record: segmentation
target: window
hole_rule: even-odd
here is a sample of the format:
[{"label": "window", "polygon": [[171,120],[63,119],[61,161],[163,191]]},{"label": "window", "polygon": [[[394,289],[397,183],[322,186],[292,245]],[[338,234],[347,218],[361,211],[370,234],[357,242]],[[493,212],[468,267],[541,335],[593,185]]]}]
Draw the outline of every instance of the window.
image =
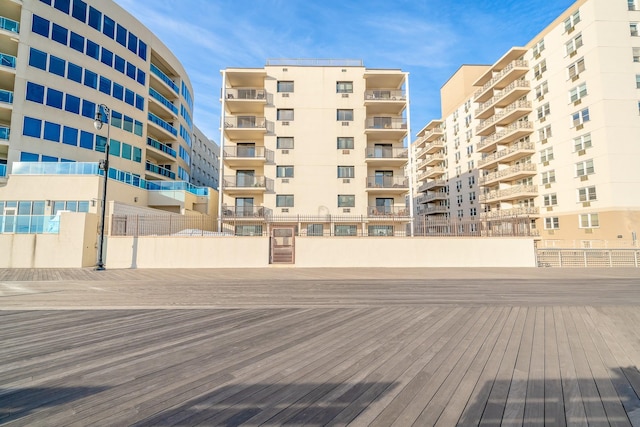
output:
[{"label": "window", "polygon": [[128,105],[134,106],[135,102],[135,96],[134,92],[129,89],[125,89],[125,94],[124,99],[125,103],[130,104]]},{"label": "window", "polygon": [[121,148],[121,157],[127,159],[127,160],[131,160],[132,151],[132,147],[130,144],[122,143]]},{"label": "window", "polygon": [[355,195],[338,195],[338,207],[355,207]]},{"label": "window", "polygon": [[97,88],[97,74],[85,68],[84,73],[84,85],[92,88],[95,89]]},{"label": "window", "polygon": [[544,162],[548,162],[554,158],[553,153],[553,147],[548,147],[540,152],[540,161],[544,163]]},{"label": "window", "polygon": [[47,20],[36,15],[32,15],[32,32],[36,33],[48,38],[50,30],[50,22]]},{"label": "window", "polygon": [[100,76],[99,85],[99,91],[109,95],[111,94],[111,81],[107,78],[103,76]]},{"label": "window", "polygon": [[99,61],[100,46],[94,42],[88,39],[86,41],[86,55]]},{"label": "window", "polygon": [[551,125],[548,125],[540,129],[539,130],[539,137],[541,141],[543,141],[551,137],[552,135]]},{"label": "window", "polygon": [[276,195],[276,207],[294,207],[294,195]]},{"label": "window", "polygon": [[113,85],[112,96],[117,99],[119,100],[123,100],[124,98],[124,88],[123,86],[119,84],[114,82]]},{"label": "window", "polygon": [[340,178],[354,178],[354,166],[338,166],[337,169],[337,177]]},{"label": "window", "polygon": [[96,135],[95,142],[95,151],[104,153],[106,149],[106,139],[104,136]]},{"label": "window", "polygon": [[69,46],[73,49],[79,52],[84,53],[85,41],[84,37],[74,32],[70,32],[70,39]]},{"label": "window", "polygon": [[113,53],[109,50],[103,47],[101,49],[101,62],[111,67],[113,66]]},{"label": "window", "polygon": [[80,147],[83,148],[91,150],[95,149],[94,148],[94,135],[91,133],[85,131],[81,131],[80,136]]},{"label": "window", "polygon": [[72,16],[80,21],[84,23],[86,22],[87,12],[87,5],[84,1],[80,0],[73,0]]},{"label": "window", "polygon": [[569,91],[570,101],[571,102],[575,102],[581,99],[587,95],[587,88],[586,83],[584,83],[572,89]]},{"label": "window", "polygon": [[133,132],[135,135],[142,136],[143,130],[143,126],[142,122],[135,120],[134,125],[134,132]]},{"label": "window", "polygon": [[44,101],[44,93],[45,89],[44,86],[30,82],[27,82],[26,95],[26,99],[30,101],[37,102],[43,105]]},{"label": "window", "polygon": [[294,166],[277,166],[276,171],[276,176],[280,178],[292,178],[294,175]]},{"label": "window", "polygon": [[121,146],[119,141],[111,139],[110,142],[109,149],[109,153],[115,157],[119,157],[120,155],[120,146]]},{"label": "window", "polygon": [[568,66],[568,74],[569,78],[573,80],[578,78],[580,73],[584,72],[586,68],[585,67],[585,63],[584,58],[580,58],[580,59]]},{"label": "window", "polygon": [[543,172],[541,175],[542,180],[542,184],[544,184],[544,185],[553,183],[556,181],[555,176],[555,170],[551,170],[549,171]]},{"label": "window", "polygon": [[137,147],[133,147],[133,156],[132,160],[136,162],[141,163],[142,154],[141,153],[141,149]]},{"label": "window", "polygon": [[572,123],[574,127],[578,126],[587,122],[590,120],[589,114],[589,110],[590,109],[586,108],[582,110],[573,114],[572,117]]},{"label": "window", "polygon": [[123,122],[123,130],[127,131],[128,132],[133,132],[133,118],[132,118],[128,116],[124,115]]},{"label": "window", "polygon": [[565,44],[565,53],[570,56],[575,54],[576,53],[578,48],[580,48],[583,44],[582,36],[583,35],[579,34],[578,35]]},{"label": "window", "polygon": [[474,201],[476,200],[476,193],[477,192],[473,191],[469,193],[469,201],[473,202]]},{"label": "window", "polygon": [[579,215],[579,227],[582,228],[595,228],[599,227],[599,218],[597,213],[592,213],[590,214],[583,214]]},{"label": "window", "polygon": [[351,81],[338,81],[336,85],[336,92],[339,93],[353,93],[353,82]]},{"label": "window", "polygon": [[138,48],[138,39],[136,35],[130,32],[129,31],[128,38],[127,47],[132,53],[137,54]]},{"label": "window", "polygon": [[25,116],[23,122],[23,135],[38,138],[42,137],[41,136],[42,121],[40,120]]},{"label": "window", "polygon": [[63,108],[63,92],[50,88],[47,89],[46,105],[56,108],[61,109]]},{"label": "window", "polygon": [[139,40],[138,47],[138,56],[142,59],[146,61],[147,57],[147,45],[141,40]]},{"label": "window", "polygon": [[292,137],[277,137],[277,149],[293,149],[294,147],[294,138]]},{"label": "window", "polygon": [[68,45],[68,30],[65,28],[61,26],[54,23],[53,22],[52,28],[51,39],[64,45]]},{"label": "window", "polygon": [[559,218],[557,217],[548,217],[544,219],[544,228],[547,229],[559,229]]},{"label": "window", "polygon": [[47,53],[38,50],[30,47],[29,65],[38,68],[42,70],[46,70],[47,58]]},{"label": "window", "polygon": [[113,39],[115,34],[115,21],[107,16],[105,14],[104,16],[103,23],[103,27],[102,31],[104,35]]},{"label": "window", "polygon": [[556,193],[554,193],[552,194],[545,195],[544,194],[543,199],[544,206],[553,206],[557,205],[557,197]]},{"label": "window", "polygon": [[293,121],[294,117],[294,110],[292,109],[278,109],[277,112],[277,120],[282,121]]},{"label": "window", "polygon": [[533,56],[534,54],[534,59],[538,57],[539,56],[541,52],[545,50],[545,46],[544,39],[541,40],[535,44],[532,50]]},{"label": "window", "polygon": [[127,30],[119,24],[116,24],[116,41],[121,45],[126,47],[127,35]]},{"label": "window", "polygon": [[294,91],[294,82],[292,81],[278,81],[277,84],[277,92],[282,93],[293,93]]},{"label": "window", "polygon": [[35,153],[21,152],[20,155],[20,161],[29,162],[35,162],[39,161],[39,155]]},{"label": "window", "polygon": [[597,200],[596,191],[596,187],[594,186],[589,186],[591,187],[587,187],[579,188],[577,190],[577,198],[578,202],[585,202]]},{"label": "window", "polygon": [[83,69],[79,66],[70,62],[68,63],[67,72],[67,79],[74,81],[78,83],[82,83],[82,79]]},{"label": "window", "polygon": [[469,213],[471,217],[473,217],[477,216],[477,209],[476,207],[472,207],[471,209],[470,207],[470,211]]},{"label": "window", "polygon": [[630,23],[630,35],[634,37],[635,37],[639,36],[638,27],[638,23],[633,22],[635,23]]},{"label": "window", "polygon": [[137,70],[136,81],[142,85],[145,85],[146,80],[146,76],[145,72],[140,69]]},{"label": "window", "polygon": [[546,117],[546,116],[550,114],[550,107],[549,103],[547,103],[537,108],[537,115],[538,119],[542,119]]},{"label": "window", "polygon": [[337,140],[337,148],[340,149],[354,149],[354,138],[352,137],[338,137]]},{"label": "window", "polygon": [[632,51],[633,61],[637,63],[640,62],[640,48],[638,47],[634,47]]},{"label": "window", "polygon": [[592,147],[592,142],[590,133],[588,133],[575,138],[574,139],[574,149],[576,152],[581,150],[585,150],[587,148]]},{"label": "window", "polygon": [[121,57],[117,55],[115,55],[114,60],[114,68],[118,71],[124,74],[125,72],[125,67],[126,61]]},{"label": "window", "polygon": [[308,224],[307,227],[307,236],[323,236],[323,224]]},{"label": "window", "polygon": [[65,75],[66,61],[53,55],[49,55],[49,71],[50,73],[64,77]]},{"label": "window", "polygon": [[580,15],[579,10],[574,13],[568,18],[564,21],[564,28],[567,32],[571,30],[575,27],[576,24],[580,22]]},{"label": "window", "polygon": [[632,11],[637,10],[637,1],[639,0],[627,0],[628,4],[628,10]]},{"label": "window", "polygon": [[340,225],[336,224],[334,229],[335,231],[335,236],[356,236],[357,234],[357,229],[356,225]]},{"label": "window", "polygon": [[70,0],[55,0],[54,3],[54,8],[55,8],[65,13],[65,14],[69,14],[70,8]]},{"label": "window", "polygon": [[534,77],[537,79],[541,78],[542,74],[547,70],[546,61],[547,60],[542,60],[542,61],[534,66]]},{"label": "window", "polygon": [[45,121],[44,126],[44,130],[43,139],[55,142],[60,142],[60,137],[61,125],[54,123]]},{"label": "window", "polygon": [[64,126],[63,129],[62,137],[62,141],[63,143],[68,145],[77,146],[78,144],[78,130],[70,127]]},{"label": "window", "polygon": [[594,173],[595,172],[594,168],[594,164],[592,159],[590,159],[576,164],[576,176],[579,177],[586,176]]},{"label": "window", "polygon": [[135,79],[136,75],[136,67],[132,63],[128,62],[126,64],[126,75],[132,79],[136,80]]},{"label": "window", "polygon": [[474,185],[475,183],[475,176],[471,176],[469,177],[468,178],[468,183],[470,187]]},{"label": "window", "polygon": [[337,120],[340,121],[353,121],[353,110],[351,109],[338,109],[337,112]]},{"label": "window", "polygon": [[548,86],[548,82],[546,81],[536,87],[535,90],[537,99],[538,98],[540,98],[549,92]]},{"label": "window", "polygon": [[392,225],[370,225],[372,226],[368,226],[368,236],[393,236],[394,234],[394,229]]},{"label": "window", "polygon": [[96,104],[92,102],[85,99],[85,100],[82,101],[82,116],[87,117],[93,120],[95,117],[96,108]]}]

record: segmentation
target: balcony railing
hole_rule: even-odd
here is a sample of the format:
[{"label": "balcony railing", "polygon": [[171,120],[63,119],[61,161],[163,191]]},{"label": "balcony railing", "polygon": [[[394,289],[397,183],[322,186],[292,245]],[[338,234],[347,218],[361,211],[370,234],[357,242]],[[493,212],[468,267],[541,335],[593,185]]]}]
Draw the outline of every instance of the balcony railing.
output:
[{"label": "balcony railing", "polygon": [[484,176],[480,177],[479,182],[480,185],[484,185],[486,183],[495,181],[501,178],[513,175],[522,172],[536,172],[536,165],[531,163],[527,164],[521,164],[510,167],[506,169],[491,173]]},{"label": "balcony railing", "polygon": [[272,211],[271,209],[261,206],[223,206],[222,211],[222,216],[226,218],[263,218],[271,215]]},{"label": "balcony railing", "polygon": [[392,129],[390,130],[399,129],[407,129],[407,118],[379,117],[374,117],[372,118],[366,118],[366,129]]},{"label": "balcony railing", "polygon": [[8,141],[10,137],[10,127],[0,125],[0,140]]},{"label": "balcony railing", "polygon": [[389,89],[376,89],[374,90],[369,90],[365,91],[365,100],[380,100],[384,101],[405,100],[406,98],[405,92],[401,90]]},{"label": "balcony railing", "polygon": [[478,163],[478,167],[481,168],[486,165],[500,159],[505,157],[512,153],[524,150],[529,150],[527,151],[535,150],[535,143],[531,141],[526,142],[519,142],[510,146],[507,148],[498,152],[492,154],[481,159]]},{"label": "balcony railing", "polygon": [[175,127],[174,127],[170,124],[154,114],[149,112],[148,115],[148,119],[153,123],[168,131],[170,133],[176,137],[178,133]]},{"label": "balcony railing", "polygon": [[269,179],[264,176],[253,176],[241,175],[239,176],[224,176],[223,180],[225,188],[256,188],[269,190],[273,190],[273,180]]},{"label": "balcony railing", "polygon": [[528,101],[519,100],[511,104],[501,111],[493,116],[487,119],[482,121],[476,128],[476,133],[479,133],[487,127],[499,121],[506,116],[517,109],[532,109],[532,102]]},{"label": "balcony railing", "polygon": [[16,68],[16,64],[17,58],[14,56],[7,54],[4,53],[0,53],[0,65],[3,66],[15,69]]},{"label": "balcony railing", "polygon": [[408,188],[408,181],[407,177],[383,176],[368,176],[367,179],[367,188]]},{"label": "balcony railing", "polygon": [[515,208],[496,210],[485,212],[480,213],[481,218],[491,219],[500,218],[518,217],[525,216],[534,216],[539,214],[539,207],[519,207]]},{"label": "balcony railing", "polygon": [[19,33],[19,29],[20,25],[19,22],[10,19],[5,17],[0,17],[0,28],[1,28],[8,31],[16,33]]},{"label": "balcony railing", "polygon": [[175,93],[179,95],[180,93],[179,86],[178,88],[177,84],[162,71],[156,66],[154,64],[150,64],[150,69],[151,73],[158,77],[162,81],[170,87]]},{"label": "balcony railing", "polygon": [[147,161],[145,166],[146,170],[163,176],[167,177],[171,179],[175,179],[175,173],[168,169],[152,163],[148,162]]},{"label": "balcony railing", "polygon": [[480,104],[479,108],[475,111],[475,115],[478,116],[488,109],[494,106],[498,102],[506,95],[515,89],[519,88],[528,89],[530,85],[529,81],[520,79],[513,82],[500,91],[497,91],[495,95],[490,99],[484,103]]},{"label": "balcony railing", "polygon": [[485,92],[497,82],[501,79],[513,69],[516,67],[528,67],[528,61],[524,60],[514,60],[499,72],[492,77],[488,82],[484,84],[482,88],[477,90],[474,94],[474,98],[478,98],[481,94]]},{"label": "balcony railing", "polygon": [[233,147],[224,147],[224,154],[225,158],[255,159],[264,159],[269,162],[273,161],[274,157],[274,152],[261,146],[253,147],[248,147],[237,146]]},{"label": "balcony railing", "polygon": [[425,181],[427,182],[422,183],[418,189],[419,192],[422,192],[427,191],[431,189],[441,187],[445,187],[447,183],[446,181],[441,179],[436,179],[438,180]]},{"label": "balcony railing", "polygon": [[147,145],[157,149],[171,156],[171,157],[176,158],[176,151],[170,147],[152,138],[148,137],[147,138]]},{"label": "balcony railing", "polygon": [[154,89],[150,87],[149,89],[149,93],[151,97],[159,102],[175,114],[177,115],[178,114],[178,110],[176,106],[170,101]]},{"label": "balcony railing", "polygon": [[265,100],[267,97],[267,93],[264,88],[250,87],[244,88],[225,88],[226,98],[231,100],[235,99],[246,100]]},{"label": "balcony railing", "polygon": [[13,103],[13,93],[12,91],[2,90],[0,88],[0,102],[9,103]]},{"label": "balcony railing", "polygon": [[514,123],[513,123],[499,131],[485,138],[479,143],[477,145],[477,150],[480,151],[485,147],[494,143],[497,143],[504,138],[510,134],[516,131],[521,130],[533,130],[533,122],[525,121],[519,121]]},{"label": "balcony railing", "polygon": [[444,134],[444,129],[440,127],[435,127],[427,133],[426,133],[424,137],[425,137],[426,141],[433,141],[435,138],[440,136]]},{"label": "balcony railing", "polygon": [[366,157],[369,159],[408,159],[408,148],[382,148],[370,147],[366,149]]},{"label": "balcony railing", "polygon": [[0,164],[0,177],[6,177],[6,175],[7,169],[6,164]]},{"label": "balcony railing", "polygon": [[479,198],[480,203],[486,203],[512,197],[512,196],[521,194],[532,195],[537,194],[537,185],[517,185],[506,189],[492,191],[485,194],[481,194]]},{"label": "balcony railing", "polygon": [[249,116],[225,116],[224,121],[224,125],[225,129],[237,128],[242,129],[256,129],[254,128],[271,130],[272,126],[272,123],[268,121],[263,117]]},{"label": "balcony railing", "polygon": [[384,216],[384,217],[391,216],[399,216],[406,217],[410,216],[408,208],[405,206],[368,206],[368,215],[373,217],[377,217]]}]

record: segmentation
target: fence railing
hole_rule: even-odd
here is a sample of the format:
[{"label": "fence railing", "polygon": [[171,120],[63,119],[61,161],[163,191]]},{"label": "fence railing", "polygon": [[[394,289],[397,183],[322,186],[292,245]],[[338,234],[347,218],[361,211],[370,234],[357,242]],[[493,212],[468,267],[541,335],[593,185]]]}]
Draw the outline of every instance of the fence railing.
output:
[{"label": "fence railing", "polygon": [[60,215],[0,215],[0,234],[59,234]]},{"label": "fence railing", "polygon": [[640,249],[552,249],[546,248],[536,250],[537,262],[538,267],[562,267],[566,268],[605,267],[640,267]]},{"label": "fence railing", "polygon": [[187,216],[175,215],[121,215],[117,214],[111,216],[111,221],[110,236],[131,236],[135,237],[144,236],[171,236],[180,237],[203,236],[216,236],[221,234],[216,231],[217,221],[213,217],[202,215]]},{"label": "fence railing", "polygon": [[481,219],[473,220],[459,220],[455,219],[445,220],[430,220],[425,215],[421,218],[416,218],[414,225],[414,233],[416,236],[469,237],[519,237],[538,236],[538,231],[532,227],[531,220],[527,217],[503,219],[490,221]]}]

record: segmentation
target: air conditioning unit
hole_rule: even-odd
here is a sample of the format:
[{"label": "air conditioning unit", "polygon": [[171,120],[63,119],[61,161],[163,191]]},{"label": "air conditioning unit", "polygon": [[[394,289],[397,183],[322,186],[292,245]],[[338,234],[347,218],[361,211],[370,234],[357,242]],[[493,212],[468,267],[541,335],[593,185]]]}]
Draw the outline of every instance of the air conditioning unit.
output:
[{"label": "air conditioning unit", "polygon": [[547,183],[549,184],[545,184],[545,189],[547,189],[551,188],[551,184]]},{"label": "air conditioning unit", "polygon": [[348,149],[344,149],[343,151],[342,149],[342,154],[350,154],[350,150]]},{"label": "air conditioning unit", "polygon": [[546,116],[543,116],[543,117],[538,120],[541,122],[541,123],[546,121]]},{"label": "air conditioning unit", "polygon": [[545,100],[544,95],[542,95],[538,97],[537,100],[540,101],[544,100],[544,98]]},{"label": "air conditioning unit", "polygon": [[589,202],[583,202],[582,205],[584,207],[590,207],[591,205],[591,203]]},{"label": "air conditioning unit", "polygon": [[289,97],[290,94],[288,93],[282,93],[282,97],[285,98],[285,97]]},{"label": "air conditioning unit", "polygon": [[546,209],[548,212],[553,211],[553,207],[547,207]]},{"label": "air conditioning unit", "polygon": [[580,156],[584,155],[586,154],[586,150],[584,149],[580,150],[579,150],[577,154]]},{"label": "air conditioning unit", "polygon": [[289,179],[288,178],[284,178],[280,181],[283,183],[289,183]]},{"label": "air conditioning unit", "polygon": [[342,124],[342,126],[349,126],[349,123],[351,122],[345,121],[347,122],[343,121]]},{"label": "air conditioning unit", "polygon": [[593,229],[587,228],[589,229],[585,229],[585,233],[587,234],[591,234],[593,233]]},{"label": "air conditioning unit", "polygon": [[585,176],[581,176],[580,179],[582,181],[588,181],[589,177],[588,179],[588,175],[583,175]]},{"label": "air conditioning unit", "polygon": [[546,144],[548,141],[548,139],[546,138],[544,140],[543,138],[540,142],[542,143],[540,144]]},{"label": "air conditioning unit", "polygon": [[290,124],[290,122],[288,121],[283,121],[280,123],[284,126],[289,126]]},{"label": "air conditioning unit", "polygon": [[280,152],[283,154],[289,154],[289,149],[284,149]]},{"label": "air conditioning unit", "polygon": [[553,230],[548,230],[548,234],[551,235],[555,234],[555,231]]},{"label": "air conditioning unit", "polygon": [[350,208],[343,208],[343,213],[349,213],[351,212]]},{"label": "air conditioning unit", "polygon": [[347,93],[343,93],[342,96],[342,98],[349,98],[349,94]]},{"label": "air conditioning unit", "polygon": [[548,160],[547,162],[546,160],[544,163],[543,161],[543,166],[548,166],[549,164]]},{"label": "air conditioning unit", "polygon": [[573,51],[569,54],[569,57],[571,58],[577,55],[577,51],[575,50]]},{"label": "air conditioning unit", "polygon": [[288,213],[289,211],[289,209],[287,208],[282,208],[281,211],[283,213]]},{"label": "air conditioning unit", "polygon": [[349,178],[345,178],[344,180],[343,178],[343,183],[349,183],[351,182]]},{"label": "air conditioning unit", "polygon": [[574,102],[574,106],[580,105],[582,102],[582,101],[583,100],[579,99]]},{"label": "air conditioning unit", "polygon": [[539,74],[535,76],[536,81],[537,80],[540,80],[542,78],[542,74]]},{"label": "air conditioning unit", "polygon": [[575,26],[573,26],[567,30],[567,34],[570,34],[575,31]]},{"label": "air conditioning unit", "polygon": [[581,130],[585,127],[583,126],[585,125],[581,124],[575,127],[577,128],[574,129],[579,130]]},{"label": "air conditioning unit", "polygon": [[574,75],[571,79],[572,82],[577,81],[579,78],[580,77],[579,74],[575,74],[577,75]]},{"label": "air conditioning unit", "polygon": [[540,52],[539,54],[538,52],[535,56],[534,54],[534,59],[539,59],[541,56]]}]

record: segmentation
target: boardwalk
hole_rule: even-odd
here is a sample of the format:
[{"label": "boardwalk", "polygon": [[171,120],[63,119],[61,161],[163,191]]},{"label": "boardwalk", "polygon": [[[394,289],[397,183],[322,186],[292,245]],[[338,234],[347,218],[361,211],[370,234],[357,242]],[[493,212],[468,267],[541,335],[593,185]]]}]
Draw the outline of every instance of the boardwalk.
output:
[{"label": "boardwalk", "polygon": [[306,270],[285,268],[258,270],[131,270],[96,272],[89,270],[0,270],[0,424],[13,426],[106,425],[168,426],[173,425],[266,425],[443,426],[503,425],[507,426],[640,425],[640,275],[638,270],[552,270],[548,269],[400,270]]}]

